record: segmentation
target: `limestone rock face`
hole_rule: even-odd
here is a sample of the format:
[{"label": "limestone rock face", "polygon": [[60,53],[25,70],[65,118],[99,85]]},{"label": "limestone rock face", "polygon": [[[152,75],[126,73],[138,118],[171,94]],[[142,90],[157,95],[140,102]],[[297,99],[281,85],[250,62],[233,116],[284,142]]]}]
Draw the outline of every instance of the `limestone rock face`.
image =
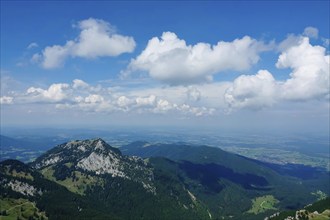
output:
[{"label": "limestone rock face", "polygon": [[70,169],[84,172],[91,172],[95,175],[99,175],[108,174],[114,177],[124,178],[132,181],[139,182],[148,192],[157,193],[153,182],[154,176],[153,171],[149,164],[141,158],[134,156],[124,156],[117,148],[113,148],[102,139],[89,139],[91,140],[71,141],[60,145],[47,152],[36,160],[32,165],[35,169],[44,169],[51,166],[58,167],[70,164]]}]

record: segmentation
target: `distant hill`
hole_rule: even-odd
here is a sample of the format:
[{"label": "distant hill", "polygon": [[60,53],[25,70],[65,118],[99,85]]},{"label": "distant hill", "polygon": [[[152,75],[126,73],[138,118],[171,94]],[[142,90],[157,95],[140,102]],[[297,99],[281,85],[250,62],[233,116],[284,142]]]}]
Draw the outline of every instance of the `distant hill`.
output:
[{"label": "distant hill", "polygon": [[0,145],[2,149],[7,149],[11,147],[24,148],[29,148],[33,147],[33,143],[29,142],[29,141],[17,139],[9,137],[2,135],[0,135]]},{"label": "distant hill", "polygon": [[[280,201],[279,205],[281,209],[294,209],[302,207],[316,199],[311,193],[316,188],[330,195],[330,176],[328,171],[299,165],[280,165],[265,163],[224,151],[218,148],[206,146],[192,145],[178,143],[176,144],[165,144],[159,143],[153,144],[143,141],[138,141],[122,147],[119,149],[125,154],[139,156],[144,158],[155,157],[164,157],[178,162],[187,161],[203,165],[207,164],[210,170],[206,171],[202,170],[200,175],[208,174],[210,172],[214,172],[214,164],[218,165],[222,168],[217,170],[223,174],[222,167],[226,168],[238,173],[246,173],[265,178],[269,185],[268,190],[263,191],[263,194],[269,194],[274,196]],[[215,196],[216,203],[220,203],[225,196],[222,192]],[[246,190],[239,197],[243,202],[251,199],[251,194],[245,197]],[[235,203],[233,198],[231,207]]]},{"label": "distant hill", "polygon": [[285,165],[267,163],[248,158],[235,154],[224,151],[219,148],[206,146],[192,145],[178,143],[174,144],[153,144],[142,141],[138,141],[121,147],[120,150],[124,153],[122,154],[139,156],[144,158],[153,157],[164,157],[169,159],[178,161],[183,160],[192,161],[196,163],[216,163],[230,168],[237,171],[258,173],[264,175],[269,175],[270,177],[274,175],[283,175],[295,177],[303,179],[329,178],[329,173],[325,169],[312,167],[298,164],[283,164]]},{"label": "distant hill", "polygon": [[55,145],[61,143],[63,143],[63,139],[56,137],[14,137],[16,138],[0,135],[0,146],[1,156],[0,160],[11,159],[18,159],[24,162],[30,162]]},{"label": "distant hill", "polygon": [[48,136],[19,136],[15,137],[3,135],[0,134],[0,142],[1,146],[5,149],[9,147],[21,148],[23,149],[44,150],[42,151],[48,150],[56,145],[57,145],[64,142],[69,141],[69,139],[64,137],[48,135]]}]

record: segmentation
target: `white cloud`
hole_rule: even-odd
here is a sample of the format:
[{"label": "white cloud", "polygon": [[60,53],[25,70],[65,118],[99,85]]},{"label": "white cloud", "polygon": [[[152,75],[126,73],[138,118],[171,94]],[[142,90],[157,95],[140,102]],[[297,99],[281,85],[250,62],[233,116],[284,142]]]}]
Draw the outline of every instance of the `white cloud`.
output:
[{"label": "white cloud", "polygon": [[3,96],[1,97],[0,98],[0,104],[13,104],[13,99],[15,98],[8,96]]},{"label": "white cloud", "polygon": [[225,100],[228,104],[230,108],[247,108],[258,109],[271,106],[275,103],[276,86],[276,82],[271,73],[266,70],[261,70],[255,75],[242,75],[235,79],[231,87],[227,89],[225,95],[224,93]]},{"label": "white cloud", "polygon": [[324,47],[311,45],[307,37],[301,37],[298,45],[287,49],[280,55],[276,64],[277,68],[290,68],[294,71],[290,74],[291,78],[284,82],[281,86],[281,95],[283,99],[294,100],[300,100],[302,101],[317,98],[322,98],[329,94],[329,70],[329,55],[326,55],[326,51]]},{"label": "white cloud", "polygon": [[[293,70],[290,74],[290,78],[284,81],[277,81],[273,78],[272,74],[267,71],[259,71],[256,75],[248,76],[243,75],[234,80],[232,86],[228,88],[225,94],[225,100],[230,108],[261,108],[271,106],[275,103],[281,101],[307,101],[320,99],[320,100],[329,98],[330,90],[329,85],[330,67],[330,56],[326,54],[326,50],[324,47],[311,45],[307,37],[298,36],[294,37],[294,41],[292,41],[292,36],[289,36],[284,42],[285,46],[276,63],[276,68],[289,68]],[[288,44],[287,42],[295,42]]]},{"label": "white cloud", "polygon": [[200,100],[201,98],[201,94],[200,90],[199,90],[195,87],[190,86],[189,88],[188,86],[187,93],[188,99],[192,101],[196,101],[195,102]]},{"label": "white cloud", "polygon": [[74,42],[72,41],[68,41],[65,46],[56,45],[47,47],[43,50],[42,55],[33,55],[32,59],[33,59],[37,58],[42,60],[42,67],[46,69],[50,69],[62,66],[67,57],[71,54],[72,49],[74,46]]},{"label": "white cloud", "polygon": [[121,108],[128,110],[128,109],[134,102],[134,100],[132,100],[129,98],[125,96],[120,96],[117,100],[117,105]]},{"label": "white cloud", "polygon": [[81,96],[77,96],[73,98],[73,101],[77,103],[85,102],[84,101],[85,99]]},{"label": "white cloud", "polygon": [[154,110],[156,112],[166,112],[170,110],[171,110],[177,106],[178,105],[173,105],[168,101],[163,99],[159,99],[157,102],[156,107]]},{"label": "white cloud", "polygon": [[84,89],[89,87],[89,85],[85,82],[82,80],[78,79],[74,79],[73,82],[72,88],[73,87],[75,89]]},{"label": "white cloud", "polygon": [[[181,86],[176,88],[172,87],[149,89],[144,89],[138,88],[129,92],[125,90],[106,88],[101,86],[94,87],[79,79],[75,79],[72,84],[60,83],[51,85],[46,89],[35,87],[31,87],[23,94],[17,96],[18,103],[45,103],[56,104],[56,109],[61,110],[69,109],[74,110],[77,112],[81,111],[86,112],[99,112],[106,113],[123,112],[137,114],[161,114],[170,113],[188,116],[204,116],[211,115],[215,112],[214,108],[206,107],[200,104],[196,106],[189,105],[185,102],[189,101],[187,97],[187,88]],[[161,95],[166,93],[166,96]],[[156,96],[153,92],[157,94]]]},{"label": "white cloud", "polygon": [[139,107],[142,106],[146,107],[150,106],[154,106],[156,101],[156,96],[154,95],[150,95],[147,97],[137,97],[135,100],[135,101],[138,107],[139,105]]},{"label": "white cloud", "polygon": [[46,69],[50,69],[62,66],[68,57],[80,57],[89,59],[107,56],[117,56],[123,53],[132,53],[136,45],[133,37],[125,36],[116,33],[113,27],[107,22],[99,19],[89,18],[89,19],[80,21],[77,26],[81,31],[79,35],[76,39],[67,41],[65,45],[55,45],[46,47],[41,54],[34,54],[31,60],[41,62],[42,67]]},{"label": "white cloud", "polygon": [[134,40],[132,37],[124,36],[115,33],[114,28],[111,27],[110,24],[102,20],[90,18],[86,20],[81,21],[78,26],[81,30],[77,45],[76,44],[73,52],[74,56],[89,58],[94,58],[102,56],[117,56],[123,53],[132,52],[136,45]]},{"label": "white cloud", "polygon": [[131,61],[127,71],[122,72],[125,75],[130,72],[139,70],[146,71],[154,79],[171,84],[181,84],[198,83],[202,81],[211,81],[213,75],[222,71],[230,70],[241,71],[249,69],[252,65],[257,63],[260,60],[259,53],[269,49],[265,44],[247,36],[230,42],[219,41],[216,45],[212,45],[205,43],[198,43],[195,45],[187,45],[185,41],[177,37],[175,33],[169,32],[164,32],[161,38],[155,37],[149,40],[148,44],[141,54]]},{"label": "white cloud", "polygon": [[[280,54],[276,64],[276,68],[291,68],[290,78],[282,81],[276,80],[268,70],[260,70],[254,75],[241,75],[232,82],[218,82],[190,85],[166,85],[160,86],[154,83],[154,87],[150,86],[150,81],[142,82],[142,84],[121,84],[110,87],[105,87],[101,85],[91,85],[78,78],[69,84],[63,83],[53,84],[46,88],[30,87],[24,94],[5,92],[6,96],[12,97],[15,103],[37,103],[41,102],[55,104],[60,109],[73,109],[77,111],[110,113],[115,112],[123,112],[135,114],[147,114],[152,113],[203,116],[225,111],[226,108],[233,109],[247,108],[252,109],[261,109],[282,102],[319,100],[323,101],[330,97],[329,92],[329,55],[324,47],[311,45],[308,37],[289,35],[287,39],[280,43]],[[137,59],[144,54],[151,51],[156,54],[146,54],[146,65],[152,67],[151,59],[155,59],[156,66],[167,63],[172,65],[164,66],[165,69],[177,68],[171,54],[166,59],[164,54],[179,50],[179,54],[196,53],[195,46],[187,46],[183,40],[179,40],[173,33],[161,40],[153,39],[156,43],[154,49],[149,49],[153,44],[149,42],[148,47]],[[244,38],[228,43],[221,42],[217,45],[224,44],[233,47],[241,48],[242,41],[256,41],[249,38]],[[209,47],[209,54],[217,53],[217,46]],[[195,61],[190,55],[181,59],[179,63],[189,59]],[[213,57],[205,52],[200,52],[207,57]],[[182,64],[180,68],[187,68],[186,64]],[[173,41],[167,48],[168,41]],[[190,72],[184,77],[190,77]]]},{"label": "white cloud", "polygon": [[32,62],[30,63],[36,64],[42,61],[42,55],[37,53],[33,55],[30,60]]},{"label": "white cloud", "polygon": [[280,52],[282,52],[286,50],[291,47],[299,45],[299,43],[301,36],[297,36],[292,34],[290,34],[286,39],[279,43],[279,45],[277,47]]},{"label": "white cloud", "polygon": [[217,109],[212,108],[202,107],[200,108],[192,107],[190,111],[190,113],[191,113],[196,116],[212,115],[213,115],[216,110]]},{"label": "white cloud", "polygon": [[47,89],[46,90],[39,88],[32,87],[28,88],[27,92],[26,93],[27,97],[27,101],[31,101],[31,99],[35,102],[57,102],[62,101],[68,98],[68,96],[69,96],[67,92],[69,89],[69,84],[61,83],[57,83],[59,84],[53,84]]},{"label": "white cloud", "polygon": [[30,49],[38,47],[38,44],[35,42],[33,42],[29,44],[27,48],[28,49]]},{"label": "white cloud", "polygon": [[88,96],[84,99],[85,103],[100,103],[104,102],[104,98],[100,95],[96,94],[93,94]]},{"label": "white cloud", "polygon": [[309,38],[313,38],[317,39],[318,37],[318,32],[319,32],[317,28],[313,27],[306,27],[304,30],[303,35],[309,37]]},{"label": "white cloud", "polygon": [[292,47],[297,46],[300,44],[302,37],[313,38],[318,38],[318,29],[313,27],[306,27],[301,35],[289,34],[286,39],[281,42],[280,43],[278,46],[279,51],[282,52]]}]

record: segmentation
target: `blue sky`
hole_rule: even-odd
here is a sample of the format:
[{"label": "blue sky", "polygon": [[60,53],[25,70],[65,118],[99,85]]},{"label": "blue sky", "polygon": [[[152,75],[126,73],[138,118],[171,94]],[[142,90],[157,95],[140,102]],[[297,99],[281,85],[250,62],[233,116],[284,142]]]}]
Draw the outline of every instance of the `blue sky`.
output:
[{"label": "blue sky", "polygon": [[116,125],[185,126],[198,125],[237,129],[243,128],[268,129],[299,131],[312,127],[318,131],[326,133],[329,129],[329,24],[329,1],[227,1],[215,2],[189,1],[135,2],[47,1],[1,1],[1,126],[43,125],[48,126]]}]

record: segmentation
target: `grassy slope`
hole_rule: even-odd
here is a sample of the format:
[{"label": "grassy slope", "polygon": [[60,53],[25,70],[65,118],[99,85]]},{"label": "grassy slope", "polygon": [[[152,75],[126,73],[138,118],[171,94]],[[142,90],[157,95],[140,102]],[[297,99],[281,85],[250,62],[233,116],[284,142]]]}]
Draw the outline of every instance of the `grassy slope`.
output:
[{"label": "grassy slope", "polygon": [[61,185],[66,187],[69,191],[82,195],[84,195],[87,187],[92,185],[99,184],[102,182],[101,180],[96,177],[93,177],[86,174],[84,174],[78,171],[73,171],[75,178],[71,177],[69,177],[63,180],[57,180],[54,176],[54,171],[52,166],[50,166],[45,168],[40,171],[46,179],[53,181]]},{"label": "grassy slope", "polygon": [[264,196],[258,197],[252,200],[253,204],[252,203],[252,207],[248,212],[248,213],[252,213],[257,214],[264,212],[267,210],[277,210],[277,208],[275,208],[275,206],[278,202],[278,200],[273,197],[275,196],[270,195],[266,195]]},{"label": "grassy slope", "polygon": [[4,215],[0,215],[0,219],[3,220],[16,220],[17,218],[24,219],[28,219],[28,218],[33,216],[34,219],[48,219],[46,216],[45,212],[41,212],[36,206],[34,202],[28,201],[30,200],[19,198],[21,199],[5,198],[1,197],[0,202],[0,213],[2,214],[7,213]]}]

